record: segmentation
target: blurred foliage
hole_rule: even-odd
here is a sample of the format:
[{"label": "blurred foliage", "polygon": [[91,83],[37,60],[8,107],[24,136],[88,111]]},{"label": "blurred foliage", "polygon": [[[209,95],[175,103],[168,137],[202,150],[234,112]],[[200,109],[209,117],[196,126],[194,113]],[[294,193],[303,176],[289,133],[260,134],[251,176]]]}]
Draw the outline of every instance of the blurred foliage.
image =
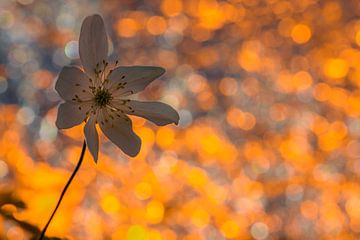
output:
[{"label": "blurred foliage", "polygon": [[143,140],[142,150],[136,158],[130,159],[101,135],[101,151],[97,166],[87,153],[81,168],[48,230],[48,236],[60,236],[69,239],[188,240],[203,239],[360,239],[360,233],[360,31],[360,2],[356,0],[230,0],[226,1],[204,0],[165,0],[143,1],[119,0],[99,1],[1,0],[0,5],[0,215],[0,239],[31,239],[44,226],[78,158],[83,137],[82,126],[59,132],[54,125],[59,97],[53,87],[58,73],[64,65],[79,64],[77,43],[82,18],[93,13],[101,13],[110,36],[110,56],[122,65],[152,65],[166,67],[167,73],[159,80],[154,81],[139,98],[167,102],[179,110],[181,120],[179,126],[157,127],[139,118],[133,118],[135,130]]}]

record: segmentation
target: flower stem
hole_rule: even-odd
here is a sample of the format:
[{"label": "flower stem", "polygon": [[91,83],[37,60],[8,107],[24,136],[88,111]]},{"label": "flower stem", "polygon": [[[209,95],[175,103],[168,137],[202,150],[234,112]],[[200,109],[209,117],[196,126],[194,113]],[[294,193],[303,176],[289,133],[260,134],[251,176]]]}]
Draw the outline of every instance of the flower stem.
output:
[{"label": "flower stem", "polygon": [[80,157],[76,167],[75,168],[73,172],[65,186],[62,192],[55,208],[47,223],[41,233],[39,240],[43,240],[45,236],[46,231],[60,204],[67,190],[76,174],[80,167],[82,163],[86,148],[86,144],[85,140],[84,140],[82,149]]}]

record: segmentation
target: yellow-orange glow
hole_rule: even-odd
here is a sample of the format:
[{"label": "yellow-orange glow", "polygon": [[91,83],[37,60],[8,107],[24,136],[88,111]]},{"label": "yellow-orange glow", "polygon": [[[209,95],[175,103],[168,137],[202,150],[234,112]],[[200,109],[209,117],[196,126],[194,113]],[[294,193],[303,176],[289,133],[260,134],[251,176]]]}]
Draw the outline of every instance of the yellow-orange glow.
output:
[{"label": "yellow-orange glow", "polygon": [[230,220],[225,222],[221,225],[221,231],[225,238],[233,239],[239,237],[240,233],[240,227],[236,221]]},{"label": "yellow-orange glow", "polygon": [[349,70],[349,68],[348,64],[345,60],[338,58],[331,58],[326,61],[324,67],[324,73],[327,77],[336,79],[338,78],[342,78],[346,76]]},{"label": "yellow-orange glow", "polygon": [[123,19],[119,19],[116,24],[115,27],[117,31],[118,34],[122,37],[131,37],[135,36],[138,30],[139,30],[139,26],[137,22],[134,19],[130,18],[125,18]]},{"label": "yellow-orange glow", "polygon": [[298,44],[302,44],[307,43],[310,39],[312,34],[311,31],[310,27],[304,24],[298,24],[294,26],[291,32],[291,34],[292,40]]},{"label": "yellow-orange glow", "polygon": [[106,213],[114,213],[118,212],[120,208],[120,204],[117,198],[114,196],[110,194],[105,196],[104,196],[102,200],[101,201],[101,205],[103,209]]},{"label": "yellow-orange glow", "polygon": [[145,216],[147,221],[152,224],[156,224],[162,221],[164,214],[164,207],[162,203],[158,201],[152,201],[150,202],[149,202],[146,208],[146,214]]},{"label": "yellow-orange glow", "polygon": [[[17,0],[0,7],[0,239],[37,239],[36,232],[43,227],[55,206],[62,189],[77,163],[84,137],[84,121],[78,126],[67,129],[57,129],[55,123],[61,98],[54,88],[62,67],[69,65],[81,66],[84,59],[79,58],[79,36],[81,23],[90,8],[102,15],[108,37],[110,66],[145,66],[161,66],[167,71],[156,80],[140,84],[145,78],[135,76],[126,83],[137,92],[135,96],[120,96],[125,99],[166,102],[179,112],[179,125],[159,126],[142,117],[130,116],[134,133],[141,139],[141,150],[135,158],[127,156],[97,127],[99,134],[99,159],[95,164],[87,148],[84,160],[48,230],[47,237],[75,239],[174,240],[196,240],[213,239],[240,240],[295,239],[356,240],[360,233],[360,90],[360,0],[169,0],[147,1],[69,1],[60,6],[56,1]],[[138,93],[136,86],[147,87]],[[149,119],[166,112],[157,112]]]},{"label": "yellow-orange glow", "polygon": [[161,9],[165,15],[170,16],[174,16],[182,12],[183,5],[181,0],[163,0],[161,4]]},{"label": "yellow-orange glow", "polygon": [[138,198],[142,200],[145,200],[151,197],[153,192],[152,187],[149,183],[145,182],[141,182],[135,186],[135,193]]},{"label": "yellow-orange glow", "polygon": [[149,19],[146,24],[147,28],[148,32],[154,35],[159,35],[165,32],[166,28],[167,28],[167,24],[164,18],[159,16],[154,16],[150,18]]},{"label": "yellow-orange glow", "polygon": [[220,81],[219,88],[221,93],[226,96],[231,96],[236,94],[237,92],[238,87],[237,82],[234,78],[224,78]]},{"label": "yellow-orange glow", "polygon": [[193,213],[191,219],[193,224],[197,227],[202,228],[206,227],[210,220],[209,215],[205,210],[201,209],[196,209]]}]

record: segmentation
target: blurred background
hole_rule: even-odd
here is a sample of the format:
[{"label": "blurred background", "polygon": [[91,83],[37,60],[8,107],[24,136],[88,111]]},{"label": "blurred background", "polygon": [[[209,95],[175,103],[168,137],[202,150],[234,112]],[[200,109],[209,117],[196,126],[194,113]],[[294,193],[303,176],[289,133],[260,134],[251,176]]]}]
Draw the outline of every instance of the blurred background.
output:
[{"label": "blurred background", "polygon": [[49,236],[71,239],[181,240],[270,239],[360,239],[360,233],[360,14],[360,2],[356,0],[230,0],[226,1],[204,0],[104,1],[0,0],[0,239],[31,239],[42,229],[55,206],[59,196],[79,157],[83,140],[83,125],[59,132],[55,126],[57,106],[61,100],[54,90],[54,83],[62,67],[71,64],[79,65],[78,40],[81,22],[87,15],[98,13],[103,16],[110,40],[110,59],[119,61],[120,65],[152,65],[165,67],[168,72],[139,95],[139,99],[164,101],[178,110],[181,118],[179,126],[158,127],[139,118],[133,118],[135,131],[143,141],[141,152],[136,158],[129,158],[102,135],[98,165],[94,163],[88,151],[83,164],[47,232]]}]

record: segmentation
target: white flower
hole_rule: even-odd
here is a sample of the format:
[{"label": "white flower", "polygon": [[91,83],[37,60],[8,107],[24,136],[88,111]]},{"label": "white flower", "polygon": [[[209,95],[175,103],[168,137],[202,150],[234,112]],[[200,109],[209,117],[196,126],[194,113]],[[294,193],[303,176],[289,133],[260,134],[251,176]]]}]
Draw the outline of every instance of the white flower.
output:
[{"label": "white flower", "polygon": [[117,67],[111,68],[107,62],[108,44],[107,37],[103,20],[99,15],[93,15],[85,18],[82,24],[79,42],[79,48],[80,58],[85,72],[74,66],[67,66],[63,68],[59,75],[55,88],[65,102],[60,104],[56,122],[56,126],[60,129],[70,128],[86,121],[84,131],[86,142],[95,161],[98,159],[99,142],[96,127],[97,123],[105,135],[124,152],[131,156],[136,156],[140,150],[141,140],[132,130],[132,123],[126,114],[139,116],[147,119],[160,126],[172,123],[178,124],[179,116],[177,112],[170,106],[159,102],[143,102],[127,99],[128,96],[143,90],[146,86],[165,72],[162,67],[143,66]]}]

